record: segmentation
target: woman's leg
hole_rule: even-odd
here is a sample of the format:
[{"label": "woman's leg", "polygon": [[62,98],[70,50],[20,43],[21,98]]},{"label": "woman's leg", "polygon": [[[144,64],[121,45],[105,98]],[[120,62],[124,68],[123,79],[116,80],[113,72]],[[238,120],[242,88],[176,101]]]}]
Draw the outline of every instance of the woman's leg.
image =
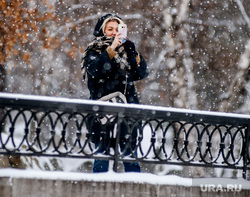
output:
[{"label": "woman's leg", "polygon": [[[93,169],[93,173],[106,172],[108,171],[109,167],[109,160],[95,160],[94,162]],[[101,144],[97,152],[98,153],[100,153],[105,154],[106,150],[105,149],[105,144],[104,146],[103,142],[96,142],[95,144],[95,148],[98,148],[99,144],[101,143]]]},{"label": "woman's leg", "polygon": [[[98,138],[95,142],[95,149],[99,149],[97,151],[97,153],[105,154],[109,154],[109,150],[111,146],[110,135],[110,131],[113,130],[114,125],[108,123],[104,126],[106,127],[102,127],[102,130],[105,129],[105,133],[101,134],[101,132],[98,133],[100,133],[99,140]],[[93,171],[94,173],[103,172],[108,172],[109,168],[109,160],[95,160],[94,163],[93,167]]]},{"label": "woman's leg", "polygon": [[93,173],[108,172],[109,166],[109,160],[95,160],[94,162],[93,169]]},{"label": "woman's leg", "polygon": [[[121,123],[121,128],[120,147],[122,152],[124,152],[125,150],[124,156],[132,155],[131,150],[135,151],[134,150],[136,146],[138,128],[137,127],[133,127],[133,121],[129,120],[127,124],[123,123]],[[125,172],[141,172],[140,166],[139,163],[135,162],[123,162]],[[131,129],[133,130],[131,133]],[[137,155],[137,153],[134,154]]]},{"label": "woman's leg", "polygon": [[125,172],[141,172],[140,166],[139,163],[135,162],[137,163],[124,162],[123,164],[124,166]]}]

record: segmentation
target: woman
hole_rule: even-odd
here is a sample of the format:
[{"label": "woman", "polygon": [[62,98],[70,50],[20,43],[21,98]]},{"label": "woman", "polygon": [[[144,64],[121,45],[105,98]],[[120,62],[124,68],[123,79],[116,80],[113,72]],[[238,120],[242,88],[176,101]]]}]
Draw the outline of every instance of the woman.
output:
[{"label": "woman", "polygon": [[[119,16],[110,14],[106,14],[99,19],[95,27],[94,34],[95,38],[88,46],[83,56],[82,71],[86,70],[88,81],[88,88],[90,92],[90,99],[97,100],[111,93],[118,92],[124,93],[128,103],[139,103],[134,83],[134,81],[141,80],[148,76],[147,64],[142,56],[136,51],[134,43],[130,41],[119,33],[118,32],[118,24],[123,24],[123,22]],[[96,147],[99,147],[99,152],[105,152],[105,147],[99,144],[101,126],[92,119],[90,117],[88,128],[94,135],[94,140]],[[108,161],[99,160],[95,160],[93,170],[93,172],[104,172],[108,171],[109,163]],[[140,167],[138,163],[128,163],[124,162],[124,167],[126,172],[133,171],[138,172],[140,171]],[[122,142],[128,132],[125,125],[121,124],[121,136],[120,141]],[[120,143],[121,151],[124,147],[124,143]],[[136,131],[130,136],[136,138]],[[125,43],[121,42],[123,38],[127,39]],[[111,126],[110,128],[105,130],[110,130],[114,128]],[[127,156],[130,152],[126,152]]]}]

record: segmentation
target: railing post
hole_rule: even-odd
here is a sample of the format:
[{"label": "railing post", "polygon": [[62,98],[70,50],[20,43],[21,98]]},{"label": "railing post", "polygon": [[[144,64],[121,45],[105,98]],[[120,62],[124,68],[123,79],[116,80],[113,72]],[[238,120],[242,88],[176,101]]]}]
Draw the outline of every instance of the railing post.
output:
[{"label": "railing post", "polygon": [[114,172],[118,172],[119,155],[119,142],[120,138],[121,126],[122,119],[119,115],[117,118],[117,123],[115,140],[115,146],[114,150],[115,152],[114,157],[114,161],[113,170]]},{"label": "railing post", "polygon": [[248,158],[249,150],[250,130],[250,123],[249,125],[248,123],[247,128],[245,131],[245,144],[243,148],[243,171],[242,175],[244,179],[247,179],[247,170]]}]

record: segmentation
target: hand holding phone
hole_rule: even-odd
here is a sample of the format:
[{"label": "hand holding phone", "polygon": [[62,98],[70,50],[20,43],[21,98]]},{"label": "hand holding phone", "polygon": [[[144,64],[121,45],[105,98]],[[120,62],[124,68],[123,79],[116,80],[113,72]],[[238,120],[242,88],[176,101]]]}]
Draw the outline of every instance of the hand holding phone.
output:
[{"label": "hand holding phone", "polygon": [[[125,24],[118,24],[118,33],[121,33],[122,36],[127,37],[127,25]],[[122,43],[125,43],[126,41],[126,39],[124,38],[122,38]]]}]

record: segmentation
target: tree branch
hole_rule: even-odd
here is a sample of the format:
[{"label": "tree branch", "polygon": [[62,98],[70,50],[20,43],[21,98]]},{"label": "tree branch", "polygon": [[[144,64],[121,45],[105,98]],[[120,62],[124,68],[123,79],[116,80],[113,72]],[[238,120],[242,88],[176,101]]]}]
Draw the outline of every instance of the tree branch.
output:
[{"label": "tree branch", "polygon": [[238,5],[242,15],[247,24],[249,29],[250,29],[250,20],[248,16],[242,3],[240,0],[235,0],[235,1]]}]

